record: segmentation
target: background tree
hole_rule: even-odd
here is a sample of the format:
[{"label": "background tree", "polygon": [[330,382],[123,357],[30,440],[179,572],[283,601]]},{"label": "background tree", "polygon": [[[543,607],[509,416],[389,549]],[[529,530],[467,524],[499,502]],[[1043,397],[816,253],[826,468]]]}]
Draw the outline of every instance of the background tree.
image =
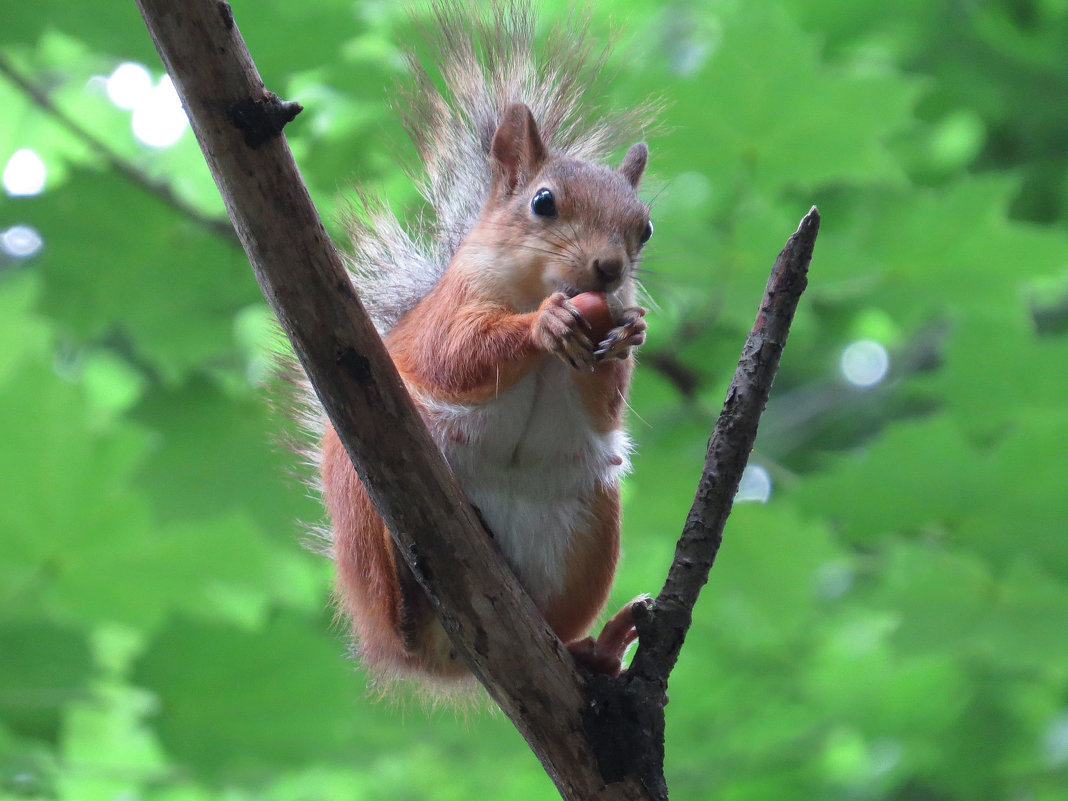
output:
[{"label": "background tree", "polygon": [[[612,102],[627,104],[654,92],[669,100],[668,132],[652,141],[656,232],[645,283],[658,302],[632,403],[640,453],[626,489],[626,554],[615,597],[620,602],[660,582],[691,497],[706,438],[775,250],[813,199],[825,217],[812,280],[756,451],[745,496],[769,499],[739,506],[673,682],[668,717],[668,772],[674,798],[1068,798],[1068,563],[1066,470],[1068,363],[1064,151],[1068,10],[1056,3],[810,3],[612,4],[624,29]],[[546,798],[552,787],[505,720],[482,713],[465,720],[367,702],[325,605],[329,568],[299,547],[294,518],[315,519],[319,510],[285,474],[291,458],[269,444],[279,424],[265,403],[268,315],[241,254],[215,224],[222,210],[188,130],[170,147],[149,148],[130,133],[131,114],[109,101],[106,78],[127,60],[160,70],[133,3],[95,7],[52,0],[8,10],[0,37],[1,158],[5,191],[0,209],[0,797],[94,799]],[[324,217],[342,205],[348,176],[382,187],[399,207],[417,210],[410,185],[396,165],[401,130],[386,107],[409,22],[389,5],[321,1],[296,7],[272,1],[234,9],[268,84],[307,107],[287,132]],[[44,191],[31,190],[43,163]]]}]

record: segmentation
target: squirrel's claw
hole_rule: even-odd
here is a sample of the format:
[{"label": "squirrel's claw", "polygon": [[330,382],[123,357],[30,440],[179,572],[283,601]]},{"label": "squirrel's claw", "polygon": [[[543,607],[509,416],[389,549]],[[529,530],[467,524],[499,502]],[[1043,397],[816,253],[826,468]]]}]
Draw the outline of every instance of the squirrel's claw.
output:
[{"label": "squirrel's claw", "polygon": [[620,325],[610,330],[605,339],[600,342],[594,354],[597,359],[609,358],[626,358],[629,354],[631,348],[639,346],[644,343],[646,336],[647,324],[644,317],[648,310],[639,306],[624,309],[620,319]]},{"label": "squirrel's claw", "polygon": [[592,365],[596,360],[594,353],[594,345],[585,331],[589,328],[588,323],[562,292],[557,292],[541,303],[534,328],[535,342],[544,349],[561,359],[575,369],[585,365]]},{"label": "squirrel's claw", "polygon": [[608,620],[597,638],[588,637],[568,643],[567,648],[577,662],[596,672],[617,677],[622,671],[622,660],[628,646],[637,639],[638,634],[635,623],[634,605],[650,606],[652,601],[648,595],[641,595],[632,600]]},{"label": "squirrel's claw", "polygon": [[565,296],[560,305],[570,313],[574,321],[580,326],[587,331],[591,330],[590,324],[574,304]]}]

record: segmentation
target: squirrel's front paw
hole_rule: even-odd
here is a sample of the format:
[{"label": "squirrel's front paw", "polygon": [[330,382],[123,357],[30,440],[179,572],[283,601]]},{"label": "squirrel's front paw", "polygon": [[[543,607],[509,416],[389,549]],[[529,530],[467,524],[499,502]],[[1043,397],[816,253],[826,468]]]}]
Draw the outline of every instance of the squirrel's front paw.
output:
[{"label": "squirrel's front paw", "polygon": [[604,340],[600,342],[594,352],[595,357],[599,359],[610,358],[625,358],[630,354],[630,349],[644,343],[646,336],[647,324],[643,316],[648,312],[645,308],[639,306],[624,309],[619,319],[619,325],[609,331]]},{"label": "squirrel's front paw", "polygon": [[587,333],[590,327],[579,311],[563,292],[557,292],[550,296],[540,305],[533,330],[534,342],[541,348],[555,355],[576,369],[581,365],[591,365],[599,358],[594,355],[594,346]]}]

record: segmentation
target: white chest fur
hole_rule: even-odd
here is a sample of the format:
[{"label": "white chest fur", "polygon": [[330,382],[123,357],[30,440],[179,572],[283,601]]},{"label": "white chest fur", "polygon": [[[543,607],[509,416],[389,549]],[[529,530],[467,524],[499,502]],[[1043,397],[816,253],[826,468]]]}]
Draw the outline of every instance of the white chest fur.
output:
[{"label": "white chest fur", "polygon": [[418,396],[429,428],[471,501],[476,506],[526,589],[542,609],[562,588],[565,561],[574,531],[587,526],[591,497],[598,486],[613,486],[629,467],[630,442],[622,430],[595,433],[573,381],[573,370],[553,359],[489,401],[470,404],[445,403]]}]

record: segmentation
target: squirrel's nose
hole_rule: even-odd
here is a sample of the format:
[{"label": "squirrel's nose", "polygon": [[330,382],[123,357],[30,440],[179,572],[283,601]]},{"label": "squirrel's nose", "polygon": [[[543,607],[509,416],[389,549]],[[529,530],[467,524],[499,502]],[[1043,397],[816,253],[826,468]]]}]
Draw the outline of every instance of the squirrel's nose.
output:
[{"label": "squirrel's nose", "polygon": [[604,285],[608,286],[619,281],[623,274],[623,259],[618,256],[603,256],[592,259],[592,263],[593,271],[598,281]]}]

